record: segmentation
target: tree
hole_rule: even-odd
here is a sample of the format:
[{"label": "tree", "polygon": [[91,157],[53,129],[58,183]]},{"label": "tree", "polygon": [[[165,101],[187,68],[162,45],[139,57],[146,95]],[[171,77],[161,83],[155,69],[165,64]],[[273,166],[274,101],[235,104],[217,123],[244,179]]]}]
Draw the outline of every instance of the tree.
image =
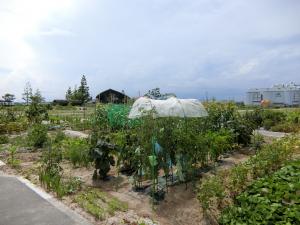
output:
[{"label": "tree", "polygon": [[39,89],[38,88],[32,97],[31,95],[31,100],[34,99],[39,103],[41,103],[45,101],[44,96],[43,98]]},{"label": "tree", "polygon": [[87,86],[87,82],[85,76],[83,75],[81,79],[81,83],[77,91],[77,100],[80,100],[82,104],[86,103],[87,102],[91,99],[89,92],[89,87]]},{"label": "tree", "polygon": [[23,96],[22,98],[26,103],[27,106],[30,102],[30,99],[32,95],[32,90],[30,82],[27,82],[25,86]]},{"label": "tree", "polygon": [[87,82],[85,76],[83,75],[81,79],[81,82],[79,87],[75,86],[74,90],[72,91],[70,87],[69,88],[66,93],[66,99],[70,101],[77,101],[81,103],[79,104],[83,104],[87,102],[91,99],[91,97],[89,93],[89,87],[87,86]]},{"label": "tree", "polygon": [[3,96],[2,97],[6,103],[7,102],[9,104],[13,102],[15,100],[15,96],[12,94],[7,93]]},{"label": "tree", "polygon": [[42,104],[44,102],[44,98],[42,97],[41,93],[37,88],[37,90],[34,95],[33,94],[30,98],[30,102],[31,102],[28,109],[26,111],[26,115],[30,123],[36,123],[34,124],[41,123],[43,119],[48,119],[48,114],[46,106]]},{"label": "tree", "polygon": [[72,96],[73,94],[71,88],[72,87],[69,87],[66,93],[66,100],[68,100],[68,101],[72,100]]},{"label": "tree", "polygon": [[144,95],[152,99],[158,99],[162,96],[160,92],[160,88],[156,88],[149,90],[147,94]]}]

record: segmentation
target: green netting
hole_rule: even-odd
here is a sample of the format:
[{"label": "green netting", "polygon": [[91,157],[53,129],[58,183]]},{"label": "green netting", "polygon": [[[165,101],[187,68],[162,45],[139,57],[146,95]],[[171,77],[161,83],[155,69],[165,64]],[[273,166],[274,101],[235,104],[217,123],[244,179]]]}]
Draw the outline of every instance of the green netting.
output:
[{"label": "green netting", "polygon": [[131,128],[138,124],[140,120],[136,119],[128,119],[128,116],[131,108],[129,105],[119,104],[112,104],[107,106],[107,114],[110,127],[117,129],[124,128],[122,127],[127,127]]}]

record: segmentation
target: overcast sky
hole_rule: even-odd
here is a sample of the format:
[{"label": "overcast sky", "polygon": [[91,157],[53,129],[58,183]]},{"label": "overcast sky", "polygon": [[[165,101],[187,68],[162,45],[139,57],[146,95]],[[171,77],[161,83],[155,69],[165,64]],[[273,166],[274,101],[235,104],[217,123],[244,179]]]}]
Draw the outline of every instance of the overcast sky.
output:
[{"label": "overcast sky", "polygon": [[19,100],[26,82],[31,82],[33,88],[39,88],[47,99],[63,98],[68,87],[79,83],[81,76],[85,74],[93,96],[108,88],[123,90],[132,97],[151,89],[159,86],[163,92],[172,92],[183,98],[204,98],[206,94],[221,99],[243,99],[246,89],[253,87],[268,87],[275,83],[300,82],[300,0],[133,0],[0,0],[0,96],[8,92],[16,95]]}]

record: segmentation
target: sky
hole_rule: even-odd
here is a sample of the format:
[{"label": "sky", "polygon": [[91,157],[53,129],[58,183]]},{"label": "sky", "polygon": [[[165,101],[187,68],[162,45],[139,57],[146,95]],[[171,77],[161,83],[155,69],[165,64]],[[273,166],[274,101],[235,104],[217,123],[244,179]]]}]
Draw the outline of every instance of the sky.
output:
[{"label": "sky", "polygon": [[19,0],[0,0],[0,96],[9,93],[15,94],[17,100],[21,100],[25,83],[29,81],[34,89],[39,89],[47,100],[63,99],[68,88],[79,84],[82,74],[86,76],[92,97],[109,88],[123,90],[131,97],[141,95],[153,88],[160,87],[162,93],[171,92],[182,98],[209,98],[243,100],[248,88],[259,87],[269,87],[273,84],[295,82],[300,84],[300,0],[294,0],[168,0]]}]

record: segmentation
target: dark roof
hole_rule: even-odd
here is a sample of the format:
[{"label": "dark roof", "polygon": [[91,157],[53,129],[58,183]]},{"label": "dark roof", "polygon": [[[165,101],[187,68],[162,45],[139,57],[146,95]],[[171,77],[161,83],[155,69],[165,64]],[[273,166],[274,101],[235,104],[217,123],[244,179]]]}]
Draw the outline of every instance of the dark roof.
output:
[{"label": "dark roof", "polygon": [[128,98],[129,99],[131,98],[124,93],[111,89],[108,89],[100,93],[95,97],[98,98],[99,98],[100,95],[105,95],[107,93],[111,92],[115,93],[119,95],[123,95],[123,96]]}]

